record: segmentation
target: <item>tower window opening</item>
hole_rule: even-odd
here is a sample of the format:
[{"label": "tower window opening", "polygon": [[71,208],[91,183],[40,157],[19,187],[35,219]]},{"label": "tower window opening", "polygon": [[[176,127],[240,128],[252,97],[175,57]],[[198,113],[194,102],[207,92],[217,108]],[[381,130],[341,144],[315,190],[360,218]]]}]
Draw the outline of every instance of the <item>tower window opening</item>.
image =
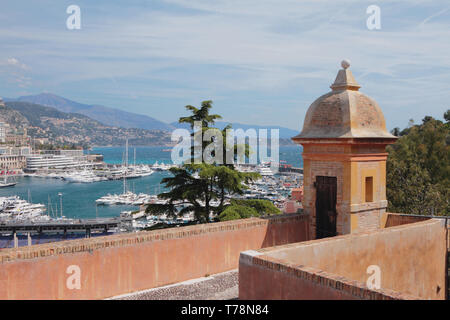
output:
[{"label": "tower window opening", "polygon": [[366,177],[365,180],[365,202],[373,202],[373,177]]}]

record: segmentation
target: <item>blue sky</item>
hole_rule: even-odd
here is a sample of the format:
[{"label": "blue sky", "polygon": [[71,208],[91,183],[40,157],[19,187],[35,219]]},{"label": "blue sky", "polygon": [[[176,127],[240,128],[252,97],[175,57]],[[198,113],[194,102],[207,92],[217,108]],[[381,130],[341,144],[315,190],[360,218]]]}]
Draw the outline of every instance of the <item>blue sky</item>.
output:
[{"label": "blue sky", "polygon": [[[104,105],[151,116],[170,123],[185,114],[183,107],[188,104],[199,105],[202,100],[213,99],[216,113],[222,114],[226,121],[262,125],[279,125],[300,130],[306,110],[315,99],[328,91],[344,58],[351,60],[351,69],[363,92],[377,100],[385,115],[388,128],[405,127],[411,117],[418,123],[426,114],[440,118],[450,105],[450,2],[417,0],[390,1],[284,0],[191,0],[118,1],[88,0],[29,1],[17,0],[3,3],[0,15],[0,96],[8,97],[49,92],[83,103]],[[81,30],[67,30],[66,25],[66,9],[71,3],[81,7]],[[371,3],[381,7],[381,30],[368,31],[366,9]]]}]

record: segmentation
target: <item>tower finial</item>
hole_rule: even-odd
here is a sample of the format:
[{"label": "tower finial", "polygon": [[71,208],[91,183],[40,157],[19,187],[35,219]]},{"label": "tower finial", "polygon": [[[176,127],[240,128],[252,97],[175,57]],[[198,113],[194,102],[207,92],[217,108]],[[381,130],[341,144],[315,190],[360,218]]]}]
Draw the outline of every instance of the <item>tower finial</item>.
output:
[{"label": "tower finial", "polygon": [[360,86],[359,85],[354,78],[351,71],[348,69],[350,66],[350,60],[346,59],[344,59],[341,63],[342,69],[338,71],[338,74],[334,82],[330,87],[334,90],[355,90],[355,91],[359,90]]},{"label": "tower finial", "polygon": [[343,61],[342,59],[341,66],[344,68],[342,69],[346,69],[350,67],[350,60],[346,59],[344,59]]}]

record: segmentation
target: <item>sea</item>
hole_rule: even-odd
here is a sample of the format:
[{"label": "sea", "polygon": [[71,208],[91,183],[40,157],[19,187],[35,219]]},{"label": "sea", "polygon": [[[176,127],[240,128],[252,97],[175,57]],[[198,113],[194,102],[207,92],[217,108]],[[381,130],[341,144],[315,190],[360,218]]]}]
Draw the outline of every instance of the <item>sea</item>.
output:
[{"label": "sea", "polygon": [[[13,188],[0,188],[0,196],[9,196],[16,195],[33,203],[40,203],[46,205],[50,216],[59,216],[63,215],[68,218],[86,219],[112,217],[118,217],[121,211],[128,210],[136,210],[137,207],[120,205],[110,206],[97,206],[95,200],[107,194],[121,194],[124,188],[123,180],[104,181],[91,183],[72,183],[59,179],[31,177],[17,177],[17,183]],[[129,156],[128,163],[144,164],[165,163],[171,163],[171,153],[166,147],[146,146],[130,146],[128,152]],[[137,193],[158,194],[164,190],[160,182],[162,178],[167,177],[170,173],[163,171],[157,171],[150,176],[127,180],[126,189]],[[114,164],[122,164],[125,152],[125,147],[97,147],[84,152],[94,154],[103,154],[105,163]],[[279,146],[279,161],[297,167],[303,167],[300,146]]]}]

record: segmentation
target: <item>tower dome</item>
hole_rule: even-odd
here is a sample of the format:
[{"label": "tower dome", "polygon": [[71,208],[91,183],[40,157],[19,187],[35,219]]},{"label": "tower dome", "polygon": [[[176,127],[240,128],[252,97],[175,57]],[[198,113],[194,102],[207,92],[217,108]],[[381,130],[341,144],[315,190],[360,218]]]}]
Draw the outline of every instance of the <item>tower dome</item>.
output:
[{"label": "tower dome", "polygon": [[396,138],[386,130],[385,120],[382,112],[375,100],[358,91],[360,87],[349,69],[350,63],[347,59],[341,62],[343,69],[340,69],[335,80],[331,87],[332,91],[320,97],[313,102],[309,108],[305,117],[302,133],[292,138],[295,141],[300,141],[304,139],[318,139],[323,138],[327,139],[342,138]]}]

